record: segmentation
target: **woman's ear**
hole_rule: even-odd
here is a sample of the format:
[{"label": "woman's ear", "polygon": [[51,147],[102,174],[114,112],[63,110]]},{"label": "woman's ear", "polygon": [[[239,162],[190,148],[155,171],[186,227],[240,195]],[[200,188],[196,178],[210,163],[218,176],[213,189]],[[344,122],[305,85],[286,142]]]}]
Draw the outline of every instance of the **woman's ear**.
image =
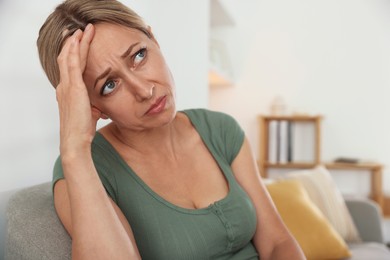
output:
[{"label": "woman's ear", "polygon": [[96,107],[92,105],[91,108],[93,117],[94,117],[96,121],[97,120],[100,118],[104,120],[107,119],[109,119],[108,115],[104,114],[101,110]]}]

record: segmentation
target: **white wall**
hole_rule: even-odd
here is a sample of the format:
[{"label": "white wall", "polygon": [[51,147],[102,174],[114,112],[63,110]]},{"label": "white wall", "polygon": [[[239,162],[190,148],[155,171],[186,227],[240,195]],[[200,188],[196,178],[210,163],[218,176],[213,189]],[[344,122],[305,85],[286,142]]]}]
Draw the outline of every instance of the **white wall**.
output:
[{"label": "white wall", "polygon": [[[60,1],[54,0],[28,1],[18,0],[0,0],[0,80],[1,84],[0,107],[1,126],[0,135],[0,191],[22,187],[51,180],[51,172],[54,161],[58,155],[58,114],[54,91],[45,77],[39,63],[35,43],[39,28],[47,16]],[[199,0],[185,1],[177,0],[155,1],[128,1],[122,2],[130,5],[143,16],[147,22],[151,25],[174,75],[176,80],[178,108],[182,109],[192,107],[206,107],[208,100],[207,75],[208,18],[209,6],[207,0]]]},{"label": "white wall", "polygon": [[[258,135],[257,114],[268,114],[270,104],[275,96],[280,95],[285,99],[290,112],[297,111],[324,115],[323,125],[322,152],[323,160],[329,161],[338,156],[348,156],[374,160],[386,164],[384,180],[386,192],[390,194],[390,174],[388,166],[390,162],[390,81],[390,2],[386,0],[340,0],[319,1],[301,0],[291,1],[287,0],[271,1],[247,0],[240,1],[224,0],[223,2],[237,23],[234,27],[219,30],[219,36],[224,38],[228,49],[235,77],[235,85],[227,88],[214,88],[210,90],[210,108],[227,112],[236,117],[246,131],[257,156],[258,153]],[[335,176],[342,190],[348,192],[354,189],[364,189],[368,192],[368,176],[361,174],[345,176],[341,173]]]},{"label": "white wall", "polygon": [[207,107],[209,94],[207,84],[208,54],[209,20],[209,0],[170,0],[159,1],[151,0],[135,1],[128,0],[123,2],[135,8],[140,4],[139,12],[148,24],[152,26],[153,31],[158,40],[168,62],[174,74],[177,88],[177,100],[179,109],[199,107]]}]

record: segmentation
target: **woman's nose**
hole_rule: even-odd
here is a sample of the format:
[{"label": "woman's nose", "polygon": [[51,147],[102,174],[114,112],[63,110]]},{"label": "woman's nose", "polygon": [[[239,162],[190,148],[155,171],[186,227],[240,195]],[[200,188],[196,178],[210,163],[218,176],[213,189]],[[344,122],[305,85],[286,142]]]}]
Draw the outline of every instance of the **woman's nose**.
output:
[{"label": "woman's nose", "polygon": [[151,99],[152,98],[154,93],[153,93],[155,85],[147,80],[141,77],[137,77],[136,75],[130,75],[126,77],[126,84],[128,85],[130,90],[135,97],[138,102],[140,102]]}]

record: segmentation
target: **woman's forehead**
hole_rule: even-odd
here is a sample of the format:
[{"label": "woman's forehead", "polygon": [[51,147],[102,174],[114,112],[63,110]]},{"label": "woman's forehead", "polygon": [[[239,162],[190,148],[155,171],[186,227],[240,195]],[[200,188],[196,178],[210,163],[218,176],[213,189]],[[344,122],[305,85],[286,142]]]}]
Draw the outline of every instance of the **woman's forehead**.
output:
[{"label": "woman's forehead", "polygon": [[120,25],[105,23],[100,23],[95,25],[95,34],[91,44],[91,46],[98,43],[110,43],[111,45],[115,43],[120,44],[126,44],[123,40],[127,42],[132,41],[138,41],[145,40],[146,36],[144,33],[137,29],[127,27]]},{"label": "woman's forehead", "polygon": [[86,68],[84,75],[87,79],[92,79],[101,74],[118,61],[132,54],[138,50],[139,46],[143,46],[152,40],[139,30],[115,24],[102,23],[95,25],[95,34],[90,45],[87,61]]},{"label": "woman's forehead", "polygon": [[115,57],[122,57],[126,52],[130,46],[135,46],[139,44],[146,44],[149,38],[142,32],[136,29],[130,28],[123,26],[112,24],[97,24],[95,27],[95,34],[90,45],[89,57],[97,60],[106,56]]}]

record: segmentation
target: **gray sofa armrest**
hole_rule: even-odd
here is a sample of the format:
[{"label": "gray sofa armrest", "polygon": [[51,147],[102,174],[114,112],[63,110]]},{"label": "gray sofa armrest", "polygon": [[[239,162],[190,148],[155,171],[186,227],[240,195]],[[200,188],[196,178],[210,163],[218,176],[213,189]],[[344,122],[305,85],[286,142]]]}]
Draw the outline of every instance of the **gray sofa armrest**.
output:
[{"label": "gray sofa armrest", "polygon": [[22,259],[59,260],[71,259],[71,240],[56,214],[54,206],[51,188],[51,183],[48,182],[21,190],[14,194],[9,200],[7,212],[8,221],[7,226],[7,242],[5,256],[5,260]]},{"label": "gray sofa armrest", "polygon": [[357,228],[361,238],[363,242],[375,242],[384,243],[384,238],[381,219],[381,212],[379,206],[374,202],[370,200],[366,199],[355,199],[349,198],[345,200],[349,211]]},{"label": "gray sofa armrest", "polygon": [[17,192],[17,189],[13,189],[15,190],[12,190],[0,192],[0,259],[4,259],[5,250],[7,225],[7,221],[6,212],[8,204],[9,199],[13,194]]}]

